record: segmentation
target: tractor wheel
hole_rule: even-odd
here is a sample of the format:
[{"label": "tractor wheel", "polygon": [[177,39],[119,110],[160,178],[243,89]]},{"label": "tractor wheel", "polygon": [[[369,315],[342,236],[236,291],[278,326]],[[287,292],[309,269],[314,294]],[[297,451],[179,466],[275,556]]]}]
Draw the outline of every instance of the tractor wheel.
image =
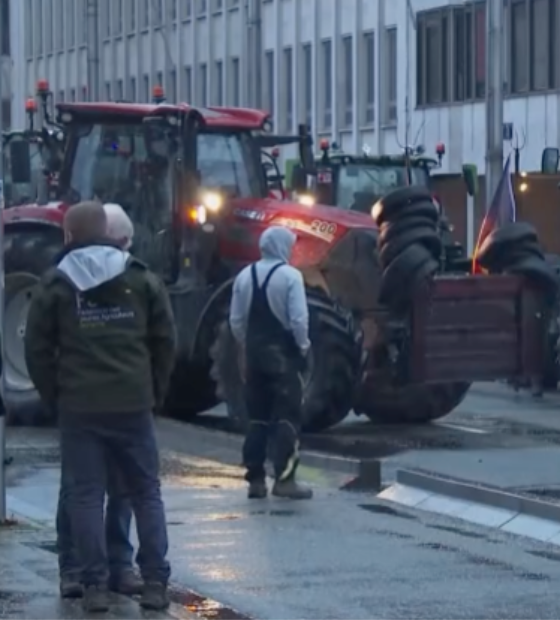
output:
[{"label": "tractor wheel", "polygon": [[219,402],[216,396],[216,385],[210,377],[210,368],[196,366],[179,360],[176,365],[171,378],[164,406],[165,415],[178,420],[185,421],[191,420],[199,414],[212,408]]},{"label": "tractor wheel", "polygon": [[435,228],[423,227],[413,229],[409,230],[393,238],[388,242],[383,245],[380,243],[379,259],[382,266],[387,267],[403,252],[410,247],[417,244],[428,250],[434,259],[438,260],[442,251],[442,241]]},{"label": "tractor wheel", "polygon": [[27,371],[24,350],[24,339],[27,317],[34,290],[44,272],[54,263],[56,255],[62,250],[64,241],[62,231],[56,228],[38,227],[6,228],[4,241],[5,280],[4,343],[5,403],[7,411],[7,422],[12,425],[38,426],[52,422],[50,415],[43,407]]},{"label": "tractor wheel", "polygon": [[371,385],[367,384],[361,387],[359,402],[355,407],[357,413],[365,414],[372,422],[388,424],[422,424],[442,417],[448,414],[457,407],[464,398],[471,384],[458,382],[449,384],[415,385],[402,387],[384,386],[376,383]]},{"label": "tractor wheel", "polygon": [[[310,315],[310,332],[311,348],[308,369],[301,377],[303,386],[302,427],[304,432],[320,432],[337,424],[345,418],[351,409],[356,383],[360,375],[362,363],[362,332],[355,326],[351,313],[338,307],[322,291],[308,290],[308,300]],[[218,385],[218,396],[226,402],[229,416],[239,428],[245,428],[247,417],[241,368],[242,361],[239,349],[231,333],[228,323],[225,319],[219,327],[217,338],[211,352],[213,363],[212,375]]]},{"label": "tractor wheel", "polygon": [[437,209],[433,202],[432,196],[427,188],[420,186],[408,186],[389,193],[375,204],[372,210],[372,215],[377,224],[381,225],[387,222],[395,221],[404,215],[404,213],[428,217],[435,221],[440,217]]}]

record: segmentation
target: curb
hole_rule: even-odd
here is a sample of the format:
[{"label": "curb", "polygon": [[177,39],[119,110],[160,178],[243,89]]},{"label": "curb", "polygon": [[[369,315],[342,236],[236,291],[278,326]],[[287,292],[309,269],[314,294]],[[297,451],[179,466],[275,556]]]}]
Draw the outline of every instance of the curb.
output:
[{"label": "curb", "polygon": [[[161,417],[157,422],[157,429],[159,434],[164,436],[168,446],[177,451],[185,451],[185,445],[180,435],[187,433],[189,438],[189,448],[191,443],[201,456],[214,459],[236,467],[240,465],[242,445],[244,440],[243,436],[218,430],[214,430]],[[300,461],[302,465],[327,471],[351,476],[351,480],[340,488],[347,490],[364,490],[377,491],[381,490],[381,466],[380,461],[373,459],[363,459],[347,458],[320,452],[303,450],[300,454]],[[219,448],[232,451],[230,453],[216,452]]]},{"label": "curb", "polygon": [[398,470],[396,476],[396,483],[377,495],[378,499],[386,500],[412,508],[464,520],[479,525],[553,544],[560,545],[560,505],[549,503],[508,492],[498,488],[477,485],[464,481],[447,478],[420,471],[408,470]]},{"label": "curb", "polygon": [[396,474],[396,481],[400,484],[459,499],[482,504],[516,513],[527,515],[560,523],[560,504],[554,504],[508,492],[501,489],[488,486],[481,486],[464,481],[445,478],[439,476],[412,470],[399,470]]}]

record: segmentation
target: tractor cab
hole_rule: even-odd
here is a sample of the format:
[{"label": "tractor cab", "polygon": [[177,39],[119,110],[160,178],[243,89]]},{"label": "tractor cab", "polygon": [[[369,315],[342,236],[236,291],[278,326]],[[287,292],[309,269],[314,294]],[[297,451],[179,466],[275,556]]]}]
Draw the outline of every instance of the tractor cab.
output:
[{"label": "tractor cab", "polygon": [[[424,156],[422,146],[415,149],[407,148],[401,155],[371,155],[368,147],[364,147],[362,155],[350,155],[343,152],[334,144],[330,144],[327,139],[320,142],[321,154],[316,160],[316,182],[314,199],[319,203],[369,214],[373,205],[384,196],[394,190],[410,185],[430,187],[430,176],[431,170],[440,166],[446,149],[441,143],[436,149],[437,159]],[[308,185],[297,164],[293,169],[292,186],[297,198],[309,201]]]}]

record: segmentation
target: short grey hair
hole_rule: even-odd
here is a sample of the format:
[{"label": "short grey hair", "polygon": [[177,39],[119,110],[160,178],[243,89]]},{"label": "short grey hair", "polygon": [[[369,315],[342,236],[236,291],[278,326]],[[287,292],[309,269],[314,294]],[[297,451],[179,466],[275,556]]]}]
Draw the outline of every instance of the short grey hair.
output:
[{"label": "short grey hair", "polygon": [[119,204],[113,203],[107,203],[103,205],[107,220],[107,228],[106,233],[109,238],[120,243],[124,250],[129,250],[133,242],[134,232],[134,227],[131,220],[124,210]]}]

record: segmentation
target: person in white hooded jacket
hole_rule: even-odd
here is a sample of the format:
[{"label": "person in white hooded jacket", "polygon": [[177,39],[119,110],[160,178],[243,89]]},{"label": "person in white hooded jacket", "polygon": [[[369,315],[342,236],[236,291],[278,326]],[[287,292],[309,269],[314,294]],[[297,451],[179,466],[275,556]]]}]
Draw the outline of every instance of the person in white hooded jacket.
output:
[{"label": "person in white hooded jacket", "polygon": [[300,377],[310,346],[308,331],[308,309],[302,273],[288,263],[296,240],[296,235],[286,227],[272,226],[261,235],[259,245],[262,259],[240,271],[234,283],[229,322],[234,336],[244,351],[246,375],[246,397],[249,425],[243,449],[244,463],[247,469],[246,478],[249,484],[249,498],[264,498],[267,494],[265,467],[268,443],[272,442],[275,481],[272,491],[273,495],[294,499],[308,499],[312,497],[311,489],[297,483],[296,477],[301,416],[302,389]]}]

